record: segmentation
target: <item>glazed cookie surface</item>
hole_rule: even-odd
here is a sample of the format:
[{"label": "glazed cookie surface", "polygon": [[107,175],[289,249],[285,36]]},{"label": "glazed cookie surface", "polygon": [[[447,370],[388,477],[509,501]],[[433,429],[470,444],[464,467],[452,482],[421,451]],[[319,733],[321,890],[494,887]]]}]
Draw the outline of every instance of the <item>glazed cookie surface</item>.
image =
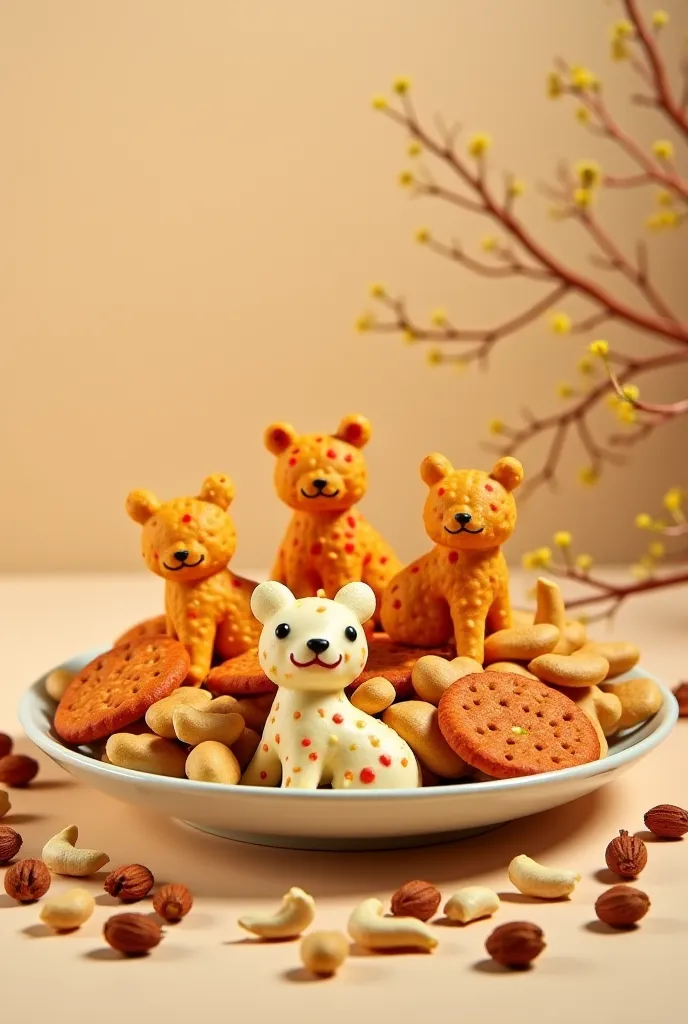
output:
[{"label": "glazed cookie surface", "polygon": [[142,718],[150,706],[168,695],[183,683],[189,670],[190,658],[183,644],[168,637],[145,637],[138,640],[122,644],[96,658],[82,669],[69,686],[58,706],[54,721],[55,730],[65,742],[77,745],[105,738]]},{"label": "glazed cookie surface", "polygon": [[451,748],[471,766],[494,778],[505,779],[564,769],[596,760],[600,755],[600,742],[594,727],[583,711],[568,697],[537,681],[516,674],[486,671],[458,679],[442,696],[438,709],[440,729]]}]

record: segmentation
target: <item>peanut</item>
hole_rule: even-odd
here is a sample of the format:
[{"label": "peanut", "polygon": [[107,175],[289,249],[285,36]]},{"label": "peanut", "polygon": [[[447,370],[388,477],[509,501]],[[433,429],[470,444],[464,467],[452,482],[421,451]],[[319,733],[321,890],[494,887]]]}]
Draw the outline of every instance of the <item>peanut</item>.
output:
[{"label": "peanut", "polygon": [[634,644],[623,641],[611,641],[605,642],[587,641],[578,653],[583,654],[593,654],[604,657],[609,664],[609,670],[606,679],[611,679],[630,671],[637,663],[640,657],[640,651]]},{"label": "peanut", "polygon": [[349,941],[343,933],[336,931],[326,931],[322,930],[310,933],[302,939],[300,951],[301,959],[306,969],[315,975],[326,976],[333,975],[345,961],[349,953]]},{"label": "peanut", "polygon": [[45,688],[48,695],[53,700],[59,703],[70,684],[75,677],[75,673],[65,668],[58,668],[49,673],[45,680]]},{"label": "peanut", "polygon": [[188,745],[195,746],[207,739],[220,742],[230,746],[238,739],[244,729],[244,720],[241,715],[234,713],[210,713],[204,709],[200,709],[184,704],[179,704],[173,712],[173,723],[176,735],[179,740]]},{"label": "peanut", "polygon": [[[183,778],[186,759],[186,752],[177,742],[150,734],[136,736],[131,734],[119,733],[110,737],[106,744],[105,753],[110,763],[118,767],[154,774],[179,778]],[[202,691],[190,690],[197,693]]]},{"label": "peanut", "polygon": [[235,754],[224,744],[214,741],[203,741],[190,752],[186,761],[186,775],[190,780],[231,785],[237,784],[241,776],[241,770]]},{"label": "peanut", "polygon": [[608,662],[602,657],[592,654],[584,654],[578,651],[571,655],[553,654],[544,654],[532,660],[527,667],[532,672],[542,681],[551,684],[572,687],[585,687],[598,684],[604,680],[608,671]]},{"label": "peanut", "polygon": [[600,688],[606,693],[615,695],[621,703],[621,715],[617,723],[616,731],[621,731],[634,727],[654,715],[662,707],[662,693],[654,681],[648,678],[636,678],[631,680],[614,684],[610,683],[603,683]]},{"label": "peanut", "polygon": [[95,901],[91,893],[84,889],[75,888],[49,898],[43,905],[39,916],[42,922],[57,931],[70,931],[80,927],[92,916],[95,908]]},{"label": "peanut", "polygon": [[146,723],[153,732],[159,736],[171,740],[176,739],[173,721],[174,710],[181,705],[185,705],[198,708],[205,706],[211,701],[211,694],[206,691],[189,686],[179,688],[168,696],[153,704],[146,713],[145,718]]},{"label": "peanut", "polygon": [[391,682],[382,676],[369,679],[358,686],[351,696],[350,701],[353,706],[370,715],[375,715],[381,713],[393,703],[396,697],[396,691]]},{"label": "peanut", "polygon": [[448,745],[439,728],[437,708],[431,703],[414,700],[393,705],[384,712],[382,720],[407,742],[420,761],[439,777],[451,779],[459,778],[467,772],[467,765]]},{"label": "peanut", "polygon": [[485,638],[485,664],[501,660],[529,661],[541,655],[545,655],[552,651],[559,641],[559,631],[556,626],[546,623],[541,623],[525,628],[511,628],[498,631]]}]

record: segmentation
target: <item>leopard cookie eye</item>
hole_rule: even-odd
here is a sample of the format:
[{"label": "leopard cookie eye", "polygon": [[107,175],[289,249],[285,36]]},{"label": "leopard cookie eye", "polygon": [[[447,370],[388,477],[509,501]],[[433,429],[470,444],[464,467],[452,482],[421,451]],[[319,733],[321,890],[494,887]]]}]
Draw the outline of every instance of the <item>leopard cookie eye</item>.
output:
[{"label": "leopard cookie eye", "polygon": [[280,623],[275,630],[275,636],[279,639],[285,639],[289,635],[290,631],[290,626],[286,623]]},{"label": "leopard cookie eye", "polygon": [[354,642],[357,638],[357,632],[355,628],[351,626],[347,626],[344,632],[345,636],[350,642]]}]

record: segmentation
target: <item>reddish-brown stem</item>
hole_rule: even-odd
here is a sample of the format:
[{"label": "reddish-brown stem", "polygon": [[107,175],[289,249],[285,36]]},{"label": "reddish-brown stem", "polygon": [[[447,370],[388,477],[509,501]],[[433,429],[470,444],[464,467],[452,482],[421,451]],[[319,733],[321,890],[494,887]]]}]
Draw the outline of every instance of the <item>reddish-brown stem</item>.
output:
[{"label": "reddish-brown stem", "polygon": [[612,601],[615,606],[630,596],[688,583],[688,570],[679,572],[674,575],[666,575],[640,580],[624,585],[616,585],[571,568],[559,570],[553,567],[548,567],[549,572],[562,578],[570,579],[597,590],[596,594],[571,599],[566,601],[566,608],[570,609],[598,604],[607,601]]},{"label": "reddish-brown stem", "polygon": [[684,110],[678,101],[674,97],[661,53],[651,30],[644,21],[637,0],[623,0],[628,18],[634,26],[640,43],[643,49],[650,68],[656,92],[656,97],[658,105],[664,113],[679,131],[688,136],[688,119]]}]

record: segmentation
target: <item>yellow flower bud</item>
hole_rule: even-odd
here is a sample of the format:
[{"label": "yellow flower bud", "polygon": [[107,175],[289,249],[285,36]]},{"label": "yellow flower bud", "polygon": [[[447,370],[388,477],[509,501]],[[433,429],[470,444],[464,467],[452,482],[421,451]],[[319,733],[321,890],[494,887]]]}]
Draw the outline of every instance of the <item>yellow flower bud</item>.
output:
[{"label": "yellow flower bud", "polygon": [[555,545],[563,549],[570,547],[572,542],[572,536],[570,532],[566,531],[560,531],[555,534],[553,539]]},{"label": "yellow flower bud", "polygon": [[574,388],[566,382],[560,382],[556,387],[556,393],[558,397],[565,400],[571,398],[575,393]]},{"label": "yellow flower bud", "polygon": [[409,143],[407,150],[407,155],[413,158],[418,157],[422,152],[422,148],[421,144],[417,141],[413,141]]},{"label": "yellow flower bud", "polygon": [[637,411],[634,406],[625,401],[620,399],[615,408],[615,412],[617,417],[620,422],[626,425],[634,424],[637,420]]},{"label": "yellow flower bud", "polygon": [[398,77],[393,84],[393,88],[396,93],[400,95],[406,94],[410,88],[411,84],[411,80],[406,77]]},{"label": "yellow flower bud", "polygon": [[383,110],[388,107],[388,103],[385,97],[377,95],[379,96],[374,96],[371,102],[374,109],[379,110]]},{"label": "yellow flower bud", "polygon": [[636,516],[635,521],[635,526],[640,529],[648,530],[652,528],[652,519],[649,514],[645,513],[641,513]]},{"label": "yellow flower bud", "polygon": [[596,370],[596,362],[589,356],[583,356],[578,363],[577,368],[580,373],[585,376],[591,376],[595,374]]},{"label": "yellow flower bud", "polygon": [[481,241],[480,245],[482,250],[487,252],[495,250],[497,247],[497,239],[493,236],[485,236]]},{"label": "yellow flower bud", "polygon": [[574,169],[583,189],[590,189],[595,187],[599,184],[601,177],[601,170],[600,166],[596,161],[585,159],[577,162]]},{"label": "yellow flower bud", "polygon": [[514,198],[523,195],[525,188],[525,183],[517,178],[510,181],[508,188],[508,195]]},{"label": "yellow flower bud", "polygon": [[534,556],[537,560],[537,564],[542,567],[546,567],[551,562],[552,554],[551,549],[547,547],[543,547],[538,549],[534,552]]},{"label": "yellow flower bud", "polygon": [[592,204],[593,196],[591,189],[587,188],[576,188],[573,193],[573,201],[576,206],[581,209],[587,209]]},{"label": "yellow flower bud", "polygon": [[595,90],[599,87],[599,81],[596,75],[588,68],[579,66],[571,68],[571,85],[574,90],[580,92],[582,91]]},{"label": "yellow flower bud", "polygon": [[399,173],[398,180],[399,186],[406,188],[412,186],[414,182],[414,177],[412,172],[405,170]]},{"label": "yellow flower bud", "polygon": [[563,82],[561,76],[556,72],[549,72],[547,79],[547,94],[549,98],[554,99],[558,98],[562,95],[563,89]]},{"label": "yellow flower bud", "polygon": [[538,567],[535,560],[535,556],[533,552],[527,552],[523,554],[521,561],[523,568],[529,571],[533,570]]},{"label": "yellow flower bud", "polygon": [[590,119],[590,112],[586,107],[582,106],[577,106],[574,111],[574,115],[577,120],[582,123],[587,123]]},{"label": "yellow flower bud", "polygon": [[664,556],[666,548],[663,542],[659,541],[654,541],[649,545],[648,550],[649,555],[654,559],[659,560]]},{"label": "yellow flower bud", "polygon": [[672,160],[674,153],[674,148],[672,142],[666,139],[655,140],[652,146],[652,150],[655,156],[663,160]]},{"label": "yellow flower bud", "polygon": [[427,351],[426,357],[427,363],[432,366],[438,365],[443,362],[443,355],[439,349],[431,349]]},{"label": "yellow flower bud", "polygon": [[631,38],[635,33],[635,29],[632,23],[626,19],[622,19],[613,24],[611,28],[611,38]]},{"label": "yellow flower bud", "polygon": [[402,331],[402,340],[407,344],[411,344],[417,341],[417,337],[412,330],[406,329]]},{"label": "yellow flower bud", "polygon": [[672,205],[674,201],[674,197],[672,193],[665,189],[657,191],[655,198],[658,205],[663,207],[667,207]]},{"label": "yellow flower bud", "polygon": [[370,286],[369,293],[371,297],[376,298],[381,298],[385,296],[385,287],[381,284],[377,283]]},{"label": "yellow flower bud", "polygon": [[575,562],[576,568],[583,572],[588,572],[593,564],[593,558],[588,554],[582,553],[577,556]]},{"label": "yellow flower bud", "polygon": [[627,44],[625,40],[621,38],[616,38],[611,41],[610,48],[610,54],[613,61],[621,61],[627,59],[631,55]]},{"label": "yellow flower bud", "polygon": [[429,230],[426,228],[418,228],[415,233],[415,241],[420,244],[425,244],[429,241],[431,236]]},{"label": "yellow flower bud", "polygon": [[592,355],[604,358],[608,356],[609,350],[609,345],[607,341],[603,340],[595,340],[588,345],[588,350]]},{"label": "yellow flower bud", "polygon": [[551,315],[550,320],[550,326],[553,332],[559,334],[566,334],[570,332],[572,325],[572,321],[569,315],[564,312],[558,312]]},{"label": "yellow flower bud", "polygon": [[363,333],[371,329],[374,325],[374,317],[369,313],[364,313],[356,319],[355,326],[356,330],[360,333]]},{"label": "yellow flower bud", "polygon": [[580,483],[586,486],[594,486],[599,481],[599,473],[593,466],[584,466],[579,471],[578,477]]},{"label": "yellow flower bud", "polygon": [[673,513],[681,510],[684,498],[684,494],[681,488],[677,487],[673,487],[663,496],[663,504],[666,509]]},{"label": "yellow flower bud", "polygon": [[430,320],[433,325],[439,326],[443,326],[447,323],[446,311],[441,308],[437,308],[431,312]]},{"label": "yellow flower bud", "polygon": [[488,427],[489,433],[493,435],[499,435],[503,434],[505,429],[505,425],[503,421],[499,419],[493,419],[489,421]]},{"label": "yellow flower bud", "polygon": [[638,386],[634,384],[629,384],[622,387],[623,394],[627,401],[631,402],[638,401],[640,394],[640,390]]},{"label": "yellow flower bud", "polygon": [[651,20],[652,24],[655,29],[660,29],[666,26],[669,21],[669,15],[667,11],[662,9],[657,9],[652,13]]},{"label": "yellow flower bud", "polygon": [[480,158],[488,151],[491,146],[491,137],[485,133],[476,133],[469,139],[467,147],[469,155],[475,158]]}]

